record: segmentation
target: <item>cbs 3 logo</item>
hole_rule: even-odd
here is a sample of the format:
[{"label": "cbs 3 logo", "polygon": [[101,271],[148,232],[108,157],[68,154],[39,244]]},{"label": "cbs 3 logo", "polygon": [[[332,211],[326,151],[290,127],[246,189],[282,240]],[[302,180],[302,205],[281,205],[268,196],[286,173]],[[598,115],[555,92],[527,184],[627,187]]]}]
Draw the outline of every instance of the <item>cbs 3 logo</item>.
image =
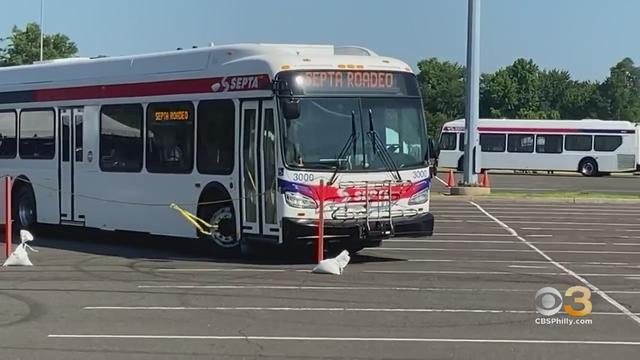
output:
[{"label": "cbs 3 logo", "polygon": [[[568,315],[576,317],[582,317],[591,314],[592,309],[591,296],[591,292],[588,288],[581,286],[576,286],[568,288],[564,294],[564,300],[573,301],[564,305],[564,310]],[[557,314],[563,306],[563,296],[558,290],[552,287],[544,287],[537,291],[534,300],[535,306],[538,313],[545,316],[551,316]]]}]

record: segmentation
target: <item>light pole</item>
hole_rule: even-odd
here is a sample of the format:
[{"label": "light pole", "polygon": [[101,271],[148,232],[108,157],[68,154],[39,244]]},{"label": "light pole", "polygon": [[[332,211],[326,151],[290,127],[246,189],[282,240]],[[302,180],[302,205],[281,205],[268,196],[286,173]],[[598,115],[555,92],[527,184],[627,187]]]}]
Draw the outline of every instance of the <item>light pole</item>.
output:
[{"label": "light pole", "polygon": [[463,180],[464,184],[477,184],[477,174],[480,157],[479,144],[478,124],[479,112],[479,82],[480,78],[479,61],[480,48],[479,44],[480,26],[480,4],[481,0],[468,0],[468,27],[467,54],[465,110],[465,124],[464,175]]},{"label": "light pole", "polygon": [[40,60],[42,63],[43,59],[43,40],[44,36],[43,17],[43,12],[44,0],[41,0],[40,9]]}]

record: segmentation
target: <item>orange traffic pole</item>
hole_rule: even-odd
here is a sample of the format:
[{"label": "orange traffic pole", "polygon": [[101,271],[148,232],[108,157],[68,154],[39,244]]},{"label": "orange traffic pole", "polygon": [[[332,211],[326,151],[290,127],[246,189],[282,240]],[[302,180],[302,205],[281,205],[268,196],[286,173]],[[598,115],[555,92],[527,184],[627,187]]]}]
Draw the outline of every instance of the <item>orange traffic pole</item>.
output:
[{"label": "orange traffic pole", "polygon": [[318,192],[319,196],[319,210],[318,233],[318,238],[316,244],[316,258],[318,263],[322,262],[324,255],[324,195],[324,180],[320,180],[320,184]]},{"label": "orange traffic pole", "polygon": [[12,180],[10,176],[5,176],[5,208],[4,206],[5,213],[5,258],[8,258],[10,256],[12,248],[12,221],[11,212],[12,208],[11,203],[11,194]]}]

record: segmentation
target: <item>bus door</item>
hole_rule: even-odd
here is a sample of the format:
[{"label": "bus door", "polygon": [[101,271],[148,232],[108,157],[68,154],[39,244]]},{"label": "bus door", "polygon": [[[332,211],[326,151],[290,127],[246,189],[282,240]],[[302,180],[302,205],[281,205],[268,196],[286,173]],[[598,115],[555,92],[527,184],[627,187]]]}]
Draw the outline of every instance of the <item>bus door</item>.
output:
[{"label": "bus door", "polygon": [[242,234],[256,238],[276,240],[279,233],[276,205],[277,176],[275,159],[276,155],[275,116],[274,101],[243,101],[241,109],[241,142],[240,161],[242,208]]},{"label": "bus door", "polygon": [[59,145],[60,147],[60,175],[59,188],[60,210],[60,222],[64,222],[85,221],[76,213],[75,204],[75,172],[76,164],[83,161],[83,107],[74,107],[72,108],[61,108],[59,111],[60,127]]}]

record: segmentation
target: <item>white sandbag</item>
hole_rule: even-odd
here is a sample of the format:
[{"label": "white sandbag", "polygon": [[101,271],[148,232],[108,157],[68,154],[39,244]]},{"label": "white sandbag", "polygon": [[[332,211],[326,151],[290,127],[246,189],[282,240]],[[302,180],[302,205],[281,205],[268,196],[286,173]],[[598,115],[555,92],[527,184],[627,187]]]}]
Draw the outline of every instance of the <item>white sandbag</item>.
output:
[{"label": "white sandbag", "polygon": [[31,241],[35,240],[34,239],[33,235],[28,231],[24,230],[20,230],[21,243],[25,243]]},{"label": "white sandbag", "polygon": [[314,268],[311,272],[318,273],[340,275],[349,262],[350,258],[348,251],[344,250],[335,258],[326,259],[322,261],[316,266]]},{"label": "white sandbag", "polygon": [[37,253],[37,251],[28,245],[27,242],[32,241],[33,237],[31,233],[25,230],[21,230],[20,233],[21,240],[21,244],[17,246],[15,250],[7,259],[2,266],[31,266],[33,265],[29,258],[28,254],[27,249]]}]

